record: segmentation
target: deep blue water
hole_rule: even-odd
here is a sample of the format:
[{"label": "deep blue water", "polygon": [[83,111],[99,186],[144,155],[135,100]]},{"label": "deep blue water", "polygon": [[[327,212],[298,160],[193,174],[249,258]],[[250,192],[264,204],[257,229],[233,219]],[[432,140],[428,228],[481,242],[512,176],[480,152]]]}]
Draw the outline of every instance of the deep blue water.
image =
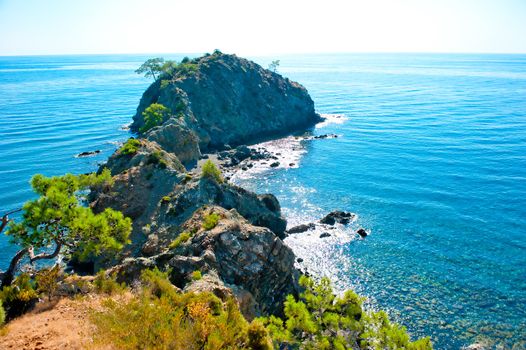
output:
[{"label": "deep blue water", "polygon": [[[369,306],[388,309],[392,317],[406,325],[414,336],[430,335],[438,349],[456,349],[482,336],[512,347],[524,348],[526,339],[526,55],[489,55],[357,54],[353,55],[281,56],[280,72],[307,87],[320,113],[340,114],[345,118],[314,130],[315,134],[338,133],[337,139],[305,141],[298,168],[273,170],[252,174],[236,181],[256,191],[276,193],[291,224],[315,220],[330,210],[339,209],[355,212],[360,216],[352,228],[362,226],[372,232],[365,240],[355,239],[351,229],[338,229],[329,239],[321,239],[316,235],[298,235],[287,240],[310,271],[331,276],[339,289],[352,287],[369,297]],[[129,122],[148,81],[132,72],[146,58],[139,56],[78,56],[74,57],[0,57],[0,212],[17,207],[32,196],[28,183],[30,176],[39,172],[47,175],[91,171],[116,148],[115,141],[123,141],[129,134],[120,128]],[[0,266],[5,268],[9,255],[15,250],[3,236],[0,241]],[[101,155],[88,158],[74,158],[78,152],[101,149]],[[272,58],[255,58],[265,66]]]}]

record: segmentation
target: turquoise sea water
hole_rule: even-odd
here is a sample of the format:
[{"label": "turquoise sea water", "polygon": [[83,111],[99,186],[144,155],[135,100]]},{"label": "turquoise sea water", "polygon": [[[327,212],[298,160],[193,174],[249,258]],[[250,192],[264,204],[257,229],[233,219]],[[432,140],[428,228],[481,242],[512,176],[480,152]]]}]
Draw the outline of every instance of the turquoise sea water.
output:
[{"label": "turquoise sea water", "polygon": [[[292,237],[287,241],[304,260],[303,268],[333,277],[338,288],[352,287],[369,297],[369,306],[385,308],[415,336],[431,335],[437,349],[456,349],[482,335],[511,347],[524,348],[526,339],[526,55],[488,55],[358,54],[354,55],[281,56],[280,72],[307,87],[319,112],[342,115],[339,121],[313,130],[314,134],[337,133],[339,138],[304,142],[299,167],[255,173],[236,180],[252,190],[276,193],[291,224],[316,220],[330,210],[339,209],[355,212],[360,216],[353,227],[363,226],[372,232],[365,240],[354,239],[351,229],[342,229],[328,239],[306,234]],[[39,172],[48,175],[94,170],[129,134],[121,126],[129,123],[142,93],[150,82],[132,72],[146,58],[141,56],[45,57],[0,57],[0,213],[19,206],[32,196],[28,183],[30,176]],[[5,267],[16,248],[0,237],[0,267]],[[103,152],[95,157],[74,158],[78,152],[98,149]],[[254,58],[265,66],[273,58]]]}]

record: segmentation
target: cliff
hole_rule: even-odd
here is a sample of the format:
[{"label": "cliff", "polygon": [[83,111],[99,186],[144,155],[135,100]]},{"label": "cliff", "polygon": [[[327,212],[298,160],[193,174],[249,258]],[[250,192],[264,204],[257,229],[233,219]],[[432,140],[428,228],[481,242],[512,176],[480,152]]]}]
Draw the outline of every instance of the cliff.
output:
[{"label": "cliff", "polygon": [[244,144],[251,144],[300,131],[312,126],[322,119],[314,110],[314,104],[307,91],[303,86],[266,69],[251,61],[232,55],[216,53],[198,58],[182,65],[171,74],[164,74],[158,79],[144,92],[130,128],[138,133],[144,123],[143,111],[153,103],[159,103],[169,108],[171,114],[162,124],[145,133],[145,137],[160,144],[165,150],[175,153],[184,164],[190,167],[195,164],[201,153],[207,153]]}]

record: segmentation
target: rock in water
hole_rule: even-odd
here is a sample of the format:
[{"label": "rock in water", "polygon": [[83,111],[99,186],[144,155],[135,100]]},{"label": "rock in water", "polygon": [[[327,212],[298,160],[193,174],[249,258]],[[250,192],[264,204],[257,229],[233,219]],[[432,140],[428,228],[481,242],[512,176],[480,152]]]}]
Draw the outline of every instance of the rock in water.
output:
[{"label": "rock in water", "polygon": [[320,220],[321,223],[329,225],[334,225],[335,223],[346,224],[347,224],[355,218],[355,214],[349,212],[337,211],[333,211]]},{"label": "rock in water", "polygon": [[291,228],[287,230],[288,235],[289,234],[293,234],[302,233],[315,228],[315,224],[314,223],[311,223],[307,224],[301,224],[297,226]]},{"label": "rock in water", "polygon": [[190,63],[194,68],[194,72],[177,73],[172,77],[163,76],[153,83],[145,92],[142,97],[131,127],[136,133],[144,124],[143,111],[153,103],[159,103],[171,109],[172,116],[160,126],[152,128],[145,136],[161,145],[165,150],[175,153],[187,167],[191,166],[198,160],[201,153],[224,149],[228,145],[234,147],[245,144],[252,144],[306,129],[323,120],[314,110],[314,104],[306,89],[301,85],[266,69],[253,62],[236,56],[218,53],[194,59]]},{"label": "rock in water", "polygon": [[355,232],[358,234],[363,238],[364,238],[368,235],[366,231],[364,230],[366,229],[360,228]]}]

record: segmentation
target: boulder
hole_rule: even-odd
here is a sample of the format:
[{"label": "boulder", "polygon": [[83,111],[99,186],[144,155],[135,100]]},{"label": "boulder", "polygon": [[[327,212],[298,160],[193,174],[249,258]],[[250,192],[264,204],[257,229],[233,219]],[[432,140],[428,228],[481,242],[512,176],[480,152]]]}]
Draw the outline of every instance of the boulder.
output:
[{"label": "boulder", "polygon": [[355,214],[349,212],[337,211],[333,211],[320,220],[321,223],[329,225],[334,225],[335,223],[346,224],[350,223],[355,218]]},{"label": "boulder", "polygon": [[302,233],[315,228],[315,224],[314,223],[311,223],[307,224],[301,224],[293,227],[287,230],[287,234],[293,234]]},{"label": "boulder", "polygon": [[364,238],[369,234],[364,230],[366,229],[360,228],[355,232],[363,238]]}]

